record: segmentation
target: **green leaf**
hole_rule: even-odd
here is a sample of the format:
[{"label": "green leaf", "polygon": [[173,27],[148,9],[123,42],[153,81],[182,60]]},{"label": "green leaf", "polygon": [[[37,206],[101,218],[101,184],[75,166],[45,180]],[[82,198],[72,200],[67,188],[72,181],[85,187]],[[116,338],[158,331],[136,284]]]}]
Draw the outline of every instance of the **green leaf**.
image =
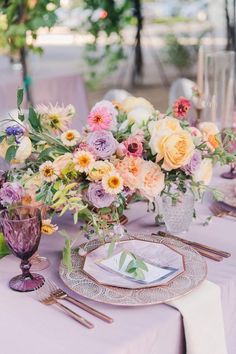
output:
[{"label": "green leaf", "polygon": [[63,263],[67,268],[70,272],[72,269],[71,252],[71,240],[67,239],[65,241],[65,245],[63,251]]},{"label": "green leaf", "polygon": [[23,122],[25,118],[24,115],[25,114],[20,114],[19,112],[18,117],[18,119]]},{"label": "green leaf", "polygon": [[148,268],[144,261],[138,258],[136,260],[138,268],[139,268],[147,272],[148,270]]},{"label": "green leaf", "polygon": [[113,239],[112,241],[109,245],[108,252],[108,257],[112,257],[111,256],[113,253],[115,246],[115,242]]},{"label": "green leaf", "polygon": [[136,271],[135,278],[139,280],[144,280],[145,278],[145,276],[142,270],[141,269],[137,269]]},{"label": "green leaf", "polygon": [[0,258],[2,258],[7,255],[10,254],[10,250],[7,245],[4,238],[3,233],[0,233]]},{"label": "green leaf", "polygon": [[12,145],[7,149],[5,157],[5,160],[9,162],[15,158],[16,153],[18,149],[18,146],[16,145]]},{"label": "green leaf", "polygon": [[53,159],[50,155],[50,153],[54,151],[54,148],[47,148],[41,152],[38,157],[38,160],[44,159],[48,160],[47,159],[53,160]]},{"label": "green leaf", "polygon": [[19,88],[17,91],[17,108],[19,109],[23,101],[24,93],[24,92],[23,88]]},{"label": "green leaf", "polygon": [[131,260],[128,265],[126,271],[129,272],[133,269],[136,269],[137,267],[136,261],[135,260]]},{"label": "green leaf", "polygon": [[131,274],[136,272],[137,268],[136,267],[132,267],[134,268],[131,268],[128,270],[125,271]]},{"label": "green leaf", "polygon": [[7,140],[8,145],[11,145],[15,143],[15,137],[11,135],[12,136],[8,136],[6,140]]},{"label": "green leaf", "polygon": [[119,264],[119,271],[121,269],[124,264],[125,260],[127,256],[128,255],[126,251],[123,251],[120,257]]},{"label": "green leaf", "polygon": [[0,143],[5,139],[6,135],[4,134],[5,135],[1,135],[0,138]]},{"label": "green leaf", "polygon": [[41,127],[40,121],[38,117],[36,112],[35,111],[32,106],[29,109],[29,114],[28,119],[32,128],[36,131],[39,132],[42,130]]}]

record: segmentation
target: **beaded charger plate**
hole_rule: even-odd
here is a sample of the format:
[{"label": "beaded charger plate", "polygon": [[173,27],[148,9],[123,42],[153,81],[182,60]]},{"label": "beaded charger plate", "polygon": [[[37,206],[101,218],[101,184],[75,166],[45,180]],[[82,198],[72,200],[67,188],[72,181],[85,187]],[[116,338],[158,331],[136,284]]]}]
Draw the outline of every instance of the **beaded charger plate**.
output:
[{"label": "beaded charger plate", "polygon": [[[191,292],[195,288],[203,282],[207,274],[207,268],[205,260],[200,256],[198,252],[188,245],[170,238],[157,236],[134,235],[136,239],[165,245],[175,250],[183,256],[184,267],[184,271],[167,283],[168,284],[138,289],[124,288],[106,285],[99,283],[83,270],[86,256],[78,256],[78,249],[72,249],[72,269],[70,272],[61,261],[59,272],[61,278],[65,285],[78,294],[89,299],[100,302],[114,305],[127,306],[139,306],[156,304],[170,301]],[[100,247],[101,243],[97,240],[93,240],[80,246],[86,249],[88,253]],[[126,240],[133,240],[135,238],[130,235]]]}]

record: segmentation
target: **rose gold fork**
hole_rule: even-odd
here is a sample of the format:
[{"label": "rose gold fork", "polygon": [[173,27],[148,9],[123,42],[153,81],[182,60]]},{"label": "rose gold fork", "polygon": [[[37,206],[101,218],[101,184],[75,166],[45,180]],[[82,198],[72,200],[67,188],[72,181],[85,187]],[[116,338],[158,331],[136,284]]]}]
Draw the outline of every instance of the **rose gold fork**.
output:
[{"label": "rose gold fork", "polygon": [[55,305],[63,311],[68,315],[74,319],[87,328],[91,329],[92,328],[95,326],[90,322],[69,308],[62,304],[49,292],[48,291],[47,287],[45,285],[41,288],[36,290],[36,293],[39,301],[44,304],[47,305]]},{"label": "rose gold fork", "polygon": [[112,323],[113,319],[110,317],[102,313],[97,310],[78,300],[70,296],[64,291],[57,286],[53,281],[47,279],[46,282],[46,286],[48,286],[50,293],[57,299],[66,300],[74,304],[82,309],[87,312],[104,321],[108,323]]}]

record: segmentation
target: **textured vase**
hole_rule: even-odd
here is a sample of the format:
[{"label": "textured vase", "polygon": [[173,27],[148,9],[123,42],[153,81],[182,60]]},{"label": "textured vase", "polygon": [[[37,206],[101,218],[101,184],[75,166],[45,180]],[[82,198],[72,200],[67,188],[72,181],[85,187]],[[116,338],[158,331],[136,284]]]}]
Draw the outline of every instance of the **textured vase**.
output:
[{"label": "textured vase", "polygon": [[180,233],[188,231],[190,225],[192,221],[194,209],[194,197],[191,193],[181,194],[177,201],[173,201],[170,196],[162,196],[162,208],[163,218],[168,232],[173,233]]}]

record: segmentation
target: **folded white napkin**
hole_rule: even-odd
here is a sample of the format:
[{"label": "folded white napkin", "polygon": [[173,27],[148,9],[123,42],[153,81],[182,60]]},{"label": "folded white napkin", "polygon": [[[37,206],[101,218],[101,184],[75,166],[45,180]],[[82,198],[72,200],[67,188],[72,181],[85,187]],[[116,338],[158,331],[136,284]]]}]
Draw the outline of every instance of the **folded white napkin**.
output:
[{"label": "folded white napkin", "polygon": [[190,293],[176,300],[166,303],[178,309],[182,315],[183,319],[185,334],[187,354],[227,354],[227,350],[225,338],[221,301],[221,294],[219,286],[209,281],[205,280],[200,286]]}]

